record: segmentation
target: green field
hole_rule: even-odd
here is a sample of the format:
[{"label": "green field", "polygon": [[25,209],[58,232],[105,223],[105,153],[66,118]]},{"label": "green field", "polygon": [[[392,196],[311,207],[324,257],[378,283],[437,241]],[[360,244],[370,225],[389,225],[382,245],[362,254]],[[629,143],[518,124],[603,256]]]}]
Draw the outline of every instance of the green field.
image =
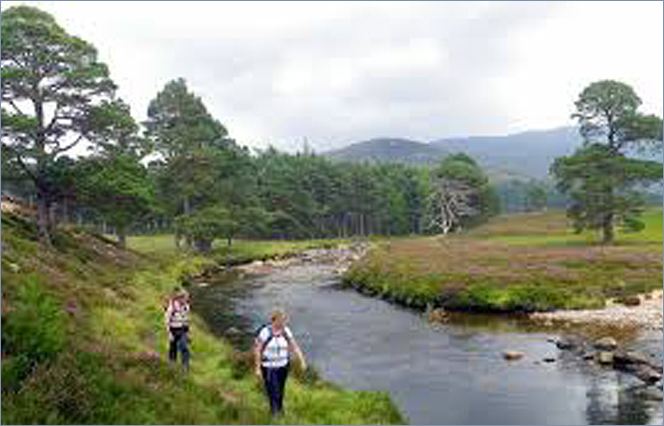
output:
[{"label": "green field", "polygon": [[[210,258],[177,255],[172,248],[172,237],[133,237],[130,244],[143,254],[118,250],[108,239],[83,232],[60,232],[54,238],[54,249],[46,249],[38,244],[35,225],[3,212],[2,218],[2,424],[291,424],[391,424],[404,422],[386,393],[346,391],[296,370],[288,385],[285,417],[276,420],[272,418],[260,384],[250,371],[248,354],[236,351],[230,344],[213,336],[201,319],[194,316],[192,326],[192,365],[189,376],[166,362],[167,339],[163,324],[162,302],[183,275],[193,273],[215,261]],[[234,247],[252,255],[281,253],[299,248],[298,244],[239,243]]]},{"label": "green field", "polygon": [[607,298],[618,298],[659,288],[662,284],[662,209],[652,209],[643,216],[647,227],[641,232],[630,234],[618,232],[616,244],[609,246],[599,244],[599,236],[593,233],[577,235],[572,233],[563,212],[517,214],[498,217],[489,223],[466,234],[418,238],[378,243],[364,260],[351,268],[344,278],[346,283],[379,295],[390,297],[402,303],[422,307],[429,303],[452,309],[483,311],[537,311],[562,308],[593,308],[603,306]]}]

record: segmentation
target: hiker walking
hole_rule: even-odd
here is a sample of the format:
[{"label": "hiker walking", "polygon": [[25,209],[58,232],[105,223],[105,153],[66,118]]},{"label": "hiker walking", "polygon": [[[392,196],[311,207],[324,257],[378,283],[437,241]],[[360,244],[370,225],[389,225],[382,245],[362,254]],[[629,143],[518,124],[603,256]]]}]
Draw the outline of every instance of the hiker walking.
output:
[{"label": "hiker walking", "polygon": [[181,355],[181,362],[187,372],[189,368],[189,313],[190,309],[189,302],[189,294],[183,289],[177,289],[169,301],[165,313],[165,322],[169,337],[169,359],[172,364],[176,362],[178,351]]},{"label": "hiker walking", "polygon": [[263,379],[265,389],[269,399],[272,415],[282,414],[285,385],[288,375],[290,363],[290,354],[295,353],[299,360],[302,370],[306,370],[306,362],[304,356],[291,331],[286,325],[287,319],[283,312],[277,311],[271,314],[271,323],[260,328],[255,339],[254,353],[255,361],[255,372],[258,377]]}]

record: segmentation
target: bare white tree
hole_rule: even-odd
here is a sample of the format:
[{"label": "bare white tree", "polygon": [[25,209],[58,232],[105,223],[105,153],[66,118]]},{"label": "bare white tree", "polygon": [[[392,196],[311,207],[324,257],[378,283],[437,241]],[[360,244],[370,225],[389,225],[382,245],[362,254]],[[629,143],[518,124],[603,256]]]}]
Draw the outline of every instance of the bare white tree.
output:
[{"label": "bare white tree", "polygon": [[472,206],[473,197],[476,193],[476,189],[464,182],[460,181],[441,178],[432,179],[432,190],[427,201],[427,209],[425,229],[430,229],[443,234],[447,234],[452,231],[461,229],[461,219],[465,217],[469,217],[479,213],[478,209]]}]

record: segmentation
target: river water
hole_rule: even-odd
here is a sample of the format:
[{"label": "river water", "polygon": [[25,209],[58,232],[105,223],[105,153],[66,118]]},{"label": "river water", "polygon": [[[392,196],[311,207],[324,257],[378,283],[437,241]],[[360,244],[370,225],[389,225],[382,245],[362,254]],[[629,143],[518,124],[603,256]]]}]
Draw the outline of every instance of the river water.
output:
[{"label": "river water", "polygon": [[[274,307],[285,309],[290,315],[290,326],[310,362],[324,378],[351,390],[386,390],[410,424],[662,424],[662,402],[649,401],[641,396],[638,379],[609,369],[604,369],[558,349],[546,340],[557,336],[532,330],[515,319],[468,317],[453,323],[432,325],[419,314],[341,287],[332,267],[311,264],[291,267],[267,275],[241,278],[230,283],[194,289],[195,305],[200,306],[200,312],[218,333],[223,334],[231,327],[251,330],[266,322],[267,315]],[[522,360],[507,362],[501,355],[506,349],[525,353]],[[546,357],[555,358],[555,362],[543,362]]]}]

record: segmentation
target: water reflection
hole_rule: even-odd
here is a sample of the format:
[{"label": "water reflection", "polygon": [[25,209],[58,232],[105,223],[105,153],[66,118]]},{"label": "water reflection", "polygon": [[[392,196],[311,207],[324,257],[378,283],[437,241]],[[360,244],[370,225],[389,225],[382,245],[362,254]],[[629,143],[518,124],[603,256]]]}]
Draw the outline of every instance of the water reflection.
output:
[{"label": "water reflection", "polygon": [[627,377],[621,374],[617,374],[614,378],[597,377],[593,376],[589,377],[589,389],[587,393],[588,403],[586,413],[586,419],[589,424],[646,424],[650,422],[653,413],[653,404],[648,402],[641,394],[639,385],[634,383]]}]

